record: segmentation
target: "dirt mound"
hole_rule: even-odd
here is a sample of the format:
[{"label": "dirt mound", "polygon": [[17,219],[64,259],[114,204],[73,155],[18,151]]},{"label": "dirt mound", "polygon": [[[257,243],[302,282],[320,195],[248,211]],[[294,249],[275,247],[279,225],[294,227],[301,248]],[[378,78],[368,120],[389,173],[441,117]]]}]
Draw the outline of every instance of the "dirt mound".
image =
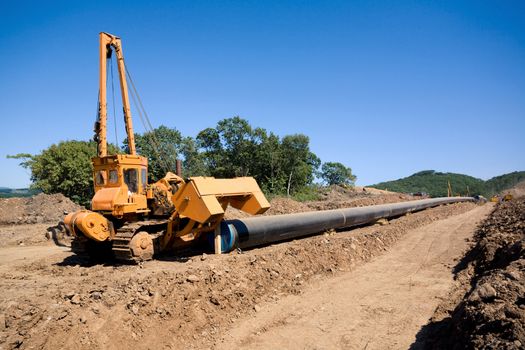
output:
[{"label": "dirt mound", "polygon": [[54,230],[58,231],[56,225],[47,223],[41,224],[8,225],[0,225],[0,247],[17,246],[29,246],[47,244],[51,244],[51,239],[64,239],[64,233],[61,231],[55,233],[55,237],[52,236]]},{"label": "dirt mound", "polygon": [[373,205],[393,203],[418,199],[420,198],[415,198],[409,195],[397,193],[383,194],[355,193],[354,196],[348,197],[344,197],[338,200],[328,200],[307,202],[308,207],[312,210],[326,210],[367,206]]},{"label": "dirt mound", "polygon": [[327,188],[321,193],[321,200],[328,201],[340,201],[347,200],[354,197],[367,194],[367,192],[362,190],[360,191],[353,187],[345,187],[336,185],[332,185]]},{"label": "dirt mound", "polygon": [[525,348],[525,198],[499,204],[494,211],[480,227],[476,235],[477,243],[463,261],[465,274],[472,277],[463,279],[466,291],[455,306],[448,306],[450,316],[444,318],[438,314],[424,331],[428,334],[427,348],[448,348],[452,349],[475,348],[488,348],[521,349]]},{"label": "dirt mound", "polygon": [[[365,191],[353,188],[346,188],[339,186],[331,186],[320,193],[321,200],[300,202],[291,198],[283,197],[278,197],[274,198],[270,201],[271,207],[264,215],[275,215],[297,213],[311,211],[328,210],[355,207],[383,204],[419,199],[409,195],[391,192],[376,190],[381,192]],[[234,208],[228,207],[225,216],[226,219],[239,219],[251,216]]]},{"label": "dirt mound", "polygon": [[61,194],[52,194],[50,195],[42,193],[29,198],[12,198],[0,199],[0,225],[47,223],[57,223],[64,218],[64,212],[72,212],[80,209],[81,207],[73,202],[69,199]]},{"label": "dirt mound", "polygon": [[[73,212],[82,208],[61,194],[48,195],[40,194],[30,198],[18,198],[0,199],[0,246],[31,245],[46,243],[52,239],[58,244],[69,244],[68,239],[62,227],[56,224],[64,218],[64,212]],[[332,186],[323,192],[323,201],[300,202],[284,197],[278,197],[271,200],[271,207],[264,215],[274,215],[319,210],[333,209],[396,202],[401,200],[414,199],[409,196],[391,193],[381,194],[372,194],[368,192],[337,186]],[[251,215],[234,208],[228,207],[225,215],[225,219],[237,219],[244,218]],[[41,230],[45,226],[46,230]]]},{"label": "dirt mound", "polygon": [[525,181],[523,181],[519,183],[512,188],[506,191],[503,191],[502,194],[511,194],[514,198],[518,198],[525,197]]},{"label": "dirt mound", "polygon": [[283,214],[296,213],[308,211],[312,210],[307,203],[300,202],[296,201],[290,198],[281,197],[275,198],[271,201],[271,206],[269,210],[264,215],[276,215]]},{"label": "dirt mound", "polygon": [[85,349],[110,348],[170,348],[175,349],[214,348],[226,329],[239,318],[261,311],[261,305],[291,294],[301,294],[305,284],[351,269],[385,251],[409,230],[458,213],[465,212],[475,207],[473,203],[459,203],[430,209],[395,219],[385,226],[377,225],[339,233],[332,233],[227,255],[204,255],[187,258],[165,258],[172,261],[152,261],[139,266],[88,265],[78,257],[59,255],[0,270],[0,342],[0,348]]},{"label": "dirt mound", "polygon": [[378,189],[371,187],[367,187],[355,186],[355,190],[358,191],[366,192],[372,194],[395,194],[396,192],[389,191],[385,190]]},{"label": "dirt mound", "polygon": [[[314,210],[305,203],[299,202],[294,200],[290,198],[282,197],[278,197],[270,200],[270,209],[262,215],[274,215],[296,213]],[[228,207],[225,213],[225,219],[227,220],[240,219],[252,216],[251,215],[237,209],[228,206]]]}]

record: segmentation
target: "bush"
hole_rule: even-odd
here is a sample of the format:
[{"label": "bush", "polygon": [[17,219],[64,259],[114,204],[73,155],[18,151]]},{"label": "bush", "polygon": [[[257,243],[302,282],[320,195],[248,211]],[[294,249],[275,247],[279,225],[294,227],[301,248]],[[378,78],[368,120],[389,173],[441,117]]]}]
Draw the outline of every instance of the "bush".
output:
[{"label": "bush", "polygon": [[[61,193],[68,197],[72,200],[81,205],[88,206],[94,193],[92,181],[92,167],[91,158],[97,155],[97,144],[93,141],[89,142],[83,141],[65,141],[52,145],[37,155],[25,154],[19,154],[12,156],[8,156],[9,158],[22,159],[21,165],[31,171],[31,178],[32,182],[31,189],[36,190],[40,190],[46,194]],[[110,145],[109,152],[116,153],[116,147]]]}]

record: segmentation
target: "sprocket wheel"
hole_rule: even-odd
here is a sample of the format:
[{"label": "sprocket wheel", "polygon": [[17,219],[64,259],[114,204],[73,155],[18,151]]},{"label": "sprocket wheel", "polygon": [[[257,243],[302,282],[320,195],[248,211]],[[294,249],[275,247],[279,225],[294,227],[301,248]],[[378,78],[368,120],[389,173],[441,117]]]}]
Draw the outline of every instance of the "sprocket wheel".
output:
[{"label": "sprocket wheel", "polygon": [[134,260],[139,261],[143,261],[152,260],[154,253],[154,245],[153,240],[150,234],[146,232],[142,231],[143,232],[139,232],[133,236],[129,244]]}]

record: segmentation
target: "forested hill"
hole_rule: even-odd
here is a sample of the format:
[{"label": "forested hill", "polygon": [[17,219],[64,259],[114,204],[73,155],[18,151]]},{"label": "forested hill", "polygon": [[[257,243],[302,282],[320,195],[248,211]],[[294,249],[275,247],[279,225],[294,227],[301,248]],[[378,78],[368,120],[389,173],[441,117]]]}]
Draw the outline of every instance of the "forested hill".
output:
[{"label": "forested hill", "polygon": [[468,195],[481,194],[487,197],[510,188],[519,182],[525,180],[525,171],[514,172],[495,177],[485,181],[481,179],[462,174],[437,172],[433,170],[426,170],[414,174],[408,177],[392,181],[384,182],[373,185],[371,187],[397,192],[407,193],[422,192],[426,192],[433,197],[447,196],[448,180],[454,194]]}]

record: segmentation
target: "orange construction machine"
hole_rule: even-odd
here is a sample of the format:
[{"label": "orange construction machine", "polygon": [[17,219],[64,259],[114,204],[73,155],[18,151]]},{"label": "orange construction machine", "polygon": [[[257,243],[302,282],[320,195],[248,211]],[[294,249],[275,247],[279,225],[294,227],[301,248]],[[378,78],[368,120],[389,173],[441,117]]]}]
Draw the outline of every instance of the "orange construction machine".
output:
[{"label": "orange construction machine", "polygon": [[[265,212],[270,206],[253,177],[241,177],[230,179],[216,179],[212,177],[193,177],[185,179],[168,171],[165,177],[153,184],[147,183],[148,167],[148,159],[136,153],[126,76],[126,69],[120,38],[107,33],[100,33],[100,76],[98,116],[95,125],[95,139],[97,143],[98,155],[92,159],[93,167],[93,178],[95,193],[91,203],[91,210],[83,210],[68,214],[64,220],[66,227],[73,236],[72,249],[77,253],[86,253],[93,257],[113,256],[120,260],[137,262],[152,259],[155,254],[176,248],[185,247],[206,235],[213,233],[223,219],[224,214],[228,205],[251,214],[260,214]],[[107,108],[106,85],[107,73],[106,62],[115,53],[117,61],[128,146],[128,154],[107,154]]]}]

